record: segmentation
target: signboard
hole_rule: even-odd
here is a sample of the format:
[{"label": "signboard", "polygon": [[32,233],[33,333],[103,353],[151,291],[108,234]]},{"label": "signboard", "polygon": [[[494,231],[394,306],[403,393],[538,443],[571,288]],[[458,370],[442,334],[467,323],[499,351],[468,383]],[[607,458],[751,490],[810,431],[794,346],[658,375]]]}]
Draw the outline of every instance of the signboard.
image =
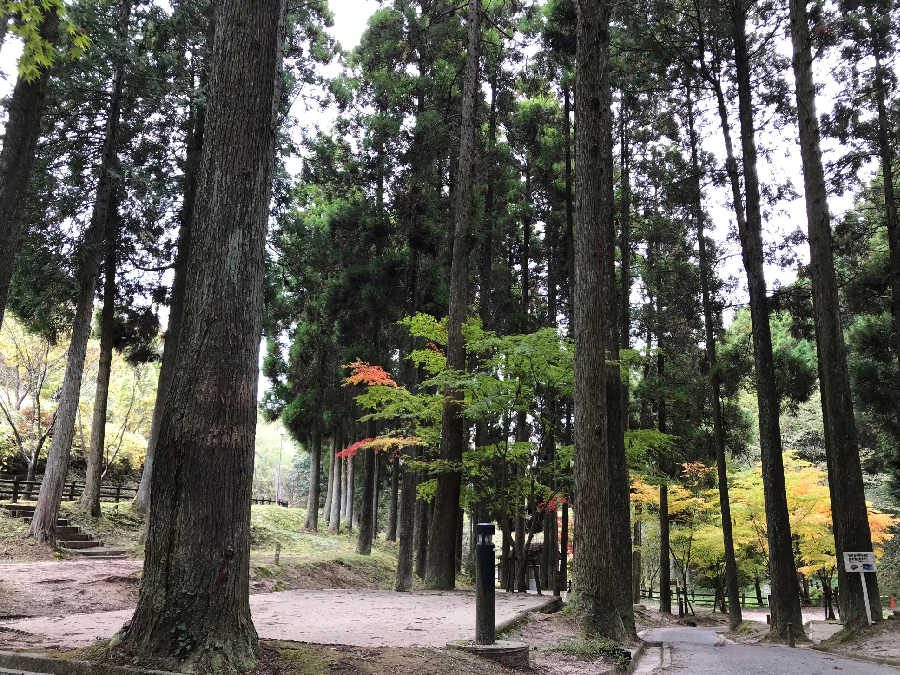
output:
[{"label": "signboard", "polygon": [[874,552],[844,552],[845,571],[850,572],[857,572],[861,573],[868,572],[877,572],[877,564]]},{"label": "signboard", "polygon": [[869,625],[873,624],[867,588],[865,572],[877,572],[877,564],[874,552],[844,552],[845,571],[850,572],[859,572],[864,602]]}]

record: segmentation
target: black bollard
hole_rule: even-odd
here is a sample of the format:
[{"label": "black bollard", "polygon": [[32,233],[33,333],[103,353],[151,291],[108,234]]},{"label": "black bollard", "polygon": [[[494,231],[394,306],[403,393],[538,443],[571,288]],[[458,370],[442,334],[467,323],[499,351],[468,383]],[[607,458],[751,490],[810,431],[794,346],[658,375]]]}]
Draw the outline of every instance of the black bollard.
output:
[{"label": "black bollard", "polygon": [[495,549],[492,539],[495,532],[495,526],[491,523],[479,523],[476,527],[477,542],[475,547],[476,555],[476,644],[483,645],[491,645],[495,643],[495,583],[494,579]]}]

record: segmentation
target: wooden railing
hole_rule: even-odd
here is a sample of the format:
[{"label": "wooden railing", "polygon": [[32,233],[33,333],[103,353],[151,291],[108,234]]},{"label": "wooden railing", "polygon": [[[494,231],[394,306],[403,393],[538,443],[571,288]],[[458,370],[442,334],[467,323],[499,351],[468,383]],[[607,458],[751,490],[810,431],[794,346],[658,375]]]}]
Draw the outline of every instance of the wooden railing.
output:
[{"label": "wooden railing", "polygon": [[[0,500],[9,499],[13,504],[22,499],[28,500],[35,499],[40,491],[41,481],[29,481],[16,478],[10,480],[0,480]],[[118,486],[100,486],[100,500],[118,502],[132,499],[137,492],[137,488]],[[70,482],[64,484],[62,500],[67,501],[74,501],[82,495],[84,490],[84,484]]]},{"label": "wooden railing", "polygon": [[[0,500],[8,500],[12,503],[16,503],[21,500],[32,501],[36,499],[40,491],[41,481],[29,481],[17,478],[9,480],[0,479]],[[114,502],[133,499],[138,489],[133,487],[115,486],[100,486],[100,500]],[[62,501],[74,501],[82,495],[84,490],[84,484],[70,482],[64,484]],[[271,499],[259,498],[252,498],[251,503],[256,505],[277,504],[287,508],[290,504],[284,500],[277,502]]]}]

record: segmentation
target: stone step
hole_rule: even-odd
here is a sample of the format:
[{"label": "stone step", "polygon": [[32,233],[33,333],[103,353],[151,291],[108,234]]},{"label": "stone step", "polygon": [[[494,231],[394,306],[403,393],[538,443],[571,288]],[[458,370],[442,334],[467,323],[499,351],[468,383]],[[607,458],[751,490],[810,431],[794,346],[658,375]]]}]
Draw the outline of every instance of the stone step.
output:
[{"label": "stone step", "polygon": [[57,539],[62,545],[66,542],[92,541],[92,535],[85,533],[58,533]]},{"label": "stone step", "polygon": [[81,549],[94,548],[102,546],[103,541],[58,541],[60,547],[70,549]]},{"label": "stone step", "polygon": [[[57,527],[65,527],[69,526],[69,519],[57,519]],[[27,523],[31,523],[32,517],[27,517],[22,519]]]},{"label": "stone step", "polygon": [[13,504],[4,504],[3,508],[8,511],[34,512],[37,506],[33,505],[27,505],[15,503]]},{"label": "stone step", "polygon": [[127,551],[124,550],[108,549],[100,547],[90,549],[74,550],[72,551],[73,555],[81,557],[89,557],[93,559],[108,559],[123,558],[127,557]]}]

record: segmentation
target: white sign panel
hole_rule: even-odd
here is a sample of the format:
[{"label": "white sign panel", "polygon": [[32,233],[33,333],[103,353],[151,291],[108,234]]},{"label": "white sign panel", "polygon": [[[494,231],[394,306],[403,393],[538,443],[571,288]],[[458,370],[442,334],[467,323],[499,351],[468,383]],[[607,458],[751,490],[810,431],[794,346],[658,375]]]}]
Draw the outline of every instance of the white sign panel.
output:
[{"label": "white sign panel", "polygon": [[877,572],[877,566],[874,552],[844,552],[845,571],[850,572],[857,572],[861,573],[868,572]]}]

